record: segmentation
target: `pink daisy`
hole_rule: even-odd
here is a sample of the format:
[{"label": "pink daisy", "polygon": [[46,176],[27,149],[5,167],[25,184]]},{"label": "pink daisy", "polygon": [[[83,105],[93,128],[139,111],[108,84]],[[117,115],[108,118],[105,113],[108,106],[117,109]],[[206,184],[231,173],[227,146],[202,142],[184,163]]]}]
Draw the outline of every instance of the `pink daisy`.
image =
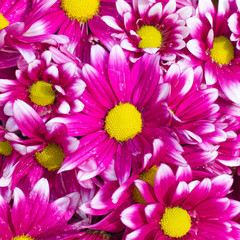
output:
[{"label": "pink daisy", "polygon": [[103,16],[102,18],[108,26],[109,25],[113,30],[112,37],[119,39],[122,48],[129,52],[131,61],[135,61],[146,52],[151,53],[158,53],[163,61],[174,61],[177,56],[184,56],[182,51],[185,46],[185,42],[184,39],[189,35],[189,29],[185,26],[185,22],[176,11],[176,0],[171,0],[164,4],[158,1],[154,2],[146,0],[143,1],[133,0],[132,5],[129,4],[123,0],[117,0],[116,5],[119,16],[115,17],[111,16]]},{"label": "pink daisy", "polygon": [[[16,100],[13,105],[13,117],[14,121],[12,125],[14,129],[16,124],[24,136],[19,136],[14,133],[6,133],[5,137],[11,144],[13,148],[23,156],[22,158],[14,162],[14,166],[11,173],[8,178],[12,178],[13,183],[13,187],[17,185],[22,178],[27,182],[26,189],[30,186],[34,185],[37,180],[43,176],[53,180],[51,182],[63,181],[64,177],[60,175],[57,177],[52,176],[58,173],[55,171],[60,168],[63,162],[78,148],[79,142],[75,137],[68,136],[68,132],[66,127],[63,123],[45,124],[41,118],[31,107],[21,100]],[[72,175],[71,178],[76,178],[74,170],[68,174]],[[59,185],[59,189],[61,189],[61,185]]]},{"label": "pink daisy", "polygon": [[143,160],[143,156],[147,153],[152,153],[152,145],[154,138],[159,138],[160,143],[157,147],[168,148],[167,154],[171,162],[180,165],[186,165],[186,161],[181,156],[182,149],[177,140],[171,135],[172,131],[168,128],[170,116],[171,115],[165,102],[168,94],[169,84],[161,82],[161,71],[159,67],[159,56],[146,55],[130,69],[122,49],[117,44],[109,54],[100,47],[95,46],[92,56],[92,66],[88,64],[84,65],[82,71],[82,78],[87,86],[80,100],[84,103],[84,109],[81,113],[70,116],[53,118],[50,122],[61,122],[66,124],[70,135],[77,136],[83,136],[80,142],[80,146],[76,153],[64,163],[59,171],[61,172],[78,167],[79,173],[78,178],[81,180],[88,179],[104,171],[114,158],[115,160],[114,167],[119,180],[122,184],[129,176],[133,166],[138,166]]},{"label": "pink daisy", "polygon": [[50,117],[61,114],[70,114],[79,112],[83,109],[83,105],[79,99],[80,96],[85,88],[85,84],[79,77],[77,71],[77,67],[74,62],[70,62],[62,64],[56,64],[52,59],[52,53],[48,50],[41,52],[35,52],[40,55],[29,64],[25,64],[25,62],[22,58],[18,63],[19,67],[16,71],[16,79],[1,79],[0,84],[0,105],[3,106],[6,115],[12,115],[12,105],[16,99],[20,99],[24,101],[34,108],[41,116]]},{"label": "pink daisy", "polygon": [[128,240],[139,239],[202,239],[216,240],[221,239],[238,239],[240,236],[240,226],[231,220],[239,213],[240,202],[225,197],[229,191],[233,181],[231,177],[227,175],[218,176],[212,179],[205,178],[203,181],[195,181],[189,182],[190,172],[182,171],[177,171],[176,176],[168,165],[161,164],[157,170],[154,180],[154,186],[142,180],[135,180],[136,187],[146,203],[140,203],[131,205],[121,213],[121,220],[127,227],[126,235],[124,239]]},{"label": "pink daisy", "polygon": [[2,196],[0,196],[0,220],[1,218],[0,227],[0,239],[9,240],[13,239],[18,240],[22,239],[26,240],[55,239],[66,239],[61,237],[61,233],[68,227],[67,223],[74,214],[78,204],[79,198],[79,193],[72,193],[49,203],[49,185],[46,179],[43,178],[38,181],[28,196],[19,188],[14,188],[13,201],[13,205],[8,204]]},{"label": "pink daisy", "polygon": [[231,33],[226,22],[232,11],[228,0],[219,1],[219,6],[217,12],[211,1],[200,0],[198,6],[199,16],[187,19],[187,25],[191,30],[190,34],[192,38],[187,44],[188,50],[197,58],[192,60],[197,62],[197,64],[203,64],[205,80],[207,85],[217,84],[216,86],[223,92],[219,93],[236,103],[240,103],[239,90],[240,92],[240,66],[239,68],[240,58],[239,51],[235,46],[234,42],[231,41],[230,36]]}]

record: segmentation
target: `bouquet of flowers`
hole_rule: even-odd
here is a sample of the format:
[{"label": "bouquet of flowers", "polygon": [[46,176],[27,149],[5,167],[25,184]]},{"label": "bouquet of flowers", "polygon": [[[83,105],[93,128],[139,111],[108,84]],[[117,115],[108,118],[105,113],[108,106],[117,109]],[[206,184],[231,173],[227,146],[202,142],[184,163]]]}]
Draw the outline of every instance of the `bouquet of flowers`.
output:
[{"label": "bouquet of flowers", "polygon": [[100,240],[104,239],[119,240],[236,240],[240,239],[240,0],[220,0],[216,3],[209,0],[81,0],[0,0],[0,198],[0,240]]}]

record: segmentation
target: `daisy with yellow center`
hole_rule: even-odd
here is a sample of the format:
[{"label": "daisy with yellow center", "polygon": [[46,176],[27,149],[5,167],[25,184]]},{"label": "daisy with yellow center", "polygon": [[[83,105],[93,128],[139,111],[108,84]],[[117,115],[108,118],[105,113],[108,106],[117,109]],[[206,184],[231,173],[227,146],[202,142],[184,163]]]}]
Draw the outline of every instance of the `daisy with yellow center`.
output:
[{"label": "daisy with yellow center", "polygon": [[[231,230],[226,228],[219,232],[215,230],[221,226],[224,220],[230,224],[232,218],[231,214],[233,211],[235,216],[239,214],[239,210],[234,212],[235,204],[230,202],[233,200],[226,197],[232,185],[232,177],[228,175],[220,176],[211,179],[207,178],[197,182],[192,180],[192,172],[191,168],[178,167],[175,174],[171,167],[162,163],[158,168],[155,175],[154,186],[144,183],[146,181],[135,180],[136,186],[141,192],[143,197],[148,200],[147,204],[139,203],[131,203],[121,214],[121,221],[127,228],[126,235],[126,239],[137,239],[136,235],[142,239],[158,236],[159,239],[197,239],[201,236],[210,236],[215,239],[226,239],[231,238]],[[215,186],[227,187],[217,196]],[[149,172],[153,172],[157,168],[152,168]],[[236,230],[234,223],[230,226]],[[221,215],[217,209],[221,209]],[[204,196],[201,198],[198,196]]]},{"label": "daisy with yellow center", "polygon": [[[235,42],[238,35],[232,34],[231,33],[229,26],[233,27],[232,23],[227,25],[222,19],[229,19],[230,9],[222,11],[222,5],[221,1],[218,1],[220,5],[218,6],[217,11],[211,1],[206,1],[200,0],[198,8],[200,11],[198,15],[187,20],[187,25],[191,31],[190,32],[191,38],[187,43],[187,47],[192,55],[193,61],[197,60],[204,70],[203,72],[205,81],[208,86],[213,85],[218,86],[222,96],[224,99],[228,99],[236,104],[240,104],[240,80],[239,61],[240,61],[238,48]],[[239,25],[238,20],[234,19],[235,24]],[[227,3],[226,7],[230,3]]]}]

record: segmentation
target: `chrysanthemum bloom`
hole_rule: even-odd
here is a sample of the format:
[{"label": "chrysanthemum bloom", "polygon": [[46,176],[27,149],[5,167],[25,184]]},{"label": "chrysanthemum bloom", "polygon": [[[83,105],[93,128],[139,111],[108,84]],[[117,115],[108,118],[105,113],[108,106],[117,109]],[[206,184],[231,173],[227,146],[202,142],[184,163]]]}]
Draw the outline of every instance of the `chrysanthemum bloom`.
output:
[{"label": "chrysanthemum bloom", "polygon": [[61,234],[67,226],[67,222],[71,219],[77,207],[79,199],[79,193],[74,193],[67,195],[52,202],[49,202],[49,185],[46,179],[43,178],[38,181],[28,196],[19,188],[14,188],[13,201],[13,205],[8,204],[2,196],[0,196],[0,220],[1,218],[0,227],[0,239],[5,240],[19,240],[56,239],[61,238]]},{"label": "chrysanthemum bloom", "polygon": [[129,228],[125,240],[142,239],[207,239],[211,240],[224,239],[233,239],[233,233],[236,240],[240,237],[239,225],[231,220],[239,213],[240,202],[225,197],[229,190],[233,182],[231,176],[227,175],[218,176],[212,179],[207,178],[201,181],[195,181],[189,182],[190,173],[183,171],[177,171],[176,176],[168,165],[161,164],[152,178],[155,185],[153,185],[141,180],[134,180],[138,191],[138,199],[139,203],[131,206],[124,210],[121,214],[121,221]]},{"label": "chrysanthemum bloom", "polygon": [[70,62],[62,64],[57,64],[52,61],[52,54],[49,50],[42,52],[39,57],[28,65],[22,60],[19,61],[19,68],[16,72],[16,79],[0,79],[0,105],[4,106],[5,114],[11,116],[12,116],[12,104],[17,99],[21,99],[33,107],[41,116],[50,117],[61,114],[70,114],[79,112],[83,109],[83,105],[79,99],[80,96],[85,88],[85,84],[79,77],[77,71],[77,67],[74,62]]},{"label": "chrysanthemum bloom", "polygon": [[187,43],[187,47],[192,54],[197,58],[197,64],[202,64],[207,85],[211,85],[216,84],[222,92],[221,95],[225,95],[225,97],[236,103],[240,103],[240,97],[239,93],[240,89],[240,69],[239,65],[240,59],[239,50],[235,47],[235,43],[231,41],[230,36],[231,32],[228,27],[227,20],[231,13],[230,6],[228,0],[219,1],[218,10],[217,12],[211,1],[200,0],[198,6],[199,16],[187,19],[187,25],[191,30],[191,35],[192,39]]},{"label": "chrysanthemum bloom", "polygon": [[158,56],[147,55],[141,60],[136,63],[131,70],[122,49],[117,45],[113,47],[109,57],[107,52],[101,48],[96,46],[92,54],[92,66],[88,64],[84,65],[82,71],[82,78],[87,86],[81,97],[81,101],[85,104],[82,113],[70,116],[53,118],[50,122],[61,122],[66,124],[70,135],[77,136],[85,136],[81,139],[79,149],[64,163],[59,171],[61,172],[79,167],[79,173],[78,178],[81,180],[88,179],[104,171],[114,158],[115,160],[115,171],[120,182],[124,182],[129,176],[132,168],[139,162],[142,162],[144,154],[152,152],[152,143],[154,139],[159,137],[161,144],[157,145],[163,149],[168,148],[168,151],[164,151],[169,156],[169,160],[174,164],[183,165],[187,163],[181,156],[182,149],[177,140],[171,135],[172,131],[168,128],[170,116],[170,113],[165,103],[167,96],[169,85],[168,83],[163,83],[160,79],[161,73]]},{"label": "chrysanthemum bloom", "polygon": [[85,0],[81,1],[77,0],[45,0],[41,1],[33,0],[33,6],[32,13],[29,18],[29,22],[35,22],[28,30],[30,33],[41,30],[45,33],[54,33],[63,34],[69,37],[70,41],[69,44],[65,44],[65,46],[70,52],[80,56],[87,55],[90,44],[89,39],[89,34],[91,33],[106,46],[111,46],[110,40],[105,37],[110,34],[105,30],[109,27],[100,19],[100,16],[108,14],[109,15],[114,15],[116,11],[114,2],[110,0]]},{"label": "chrysanthemum bloom", "polygon": [[[47,172],[45,176],[57,174],[56,170],[60,168],[63,162],[78,148],[79,142],[76,138],[69,136],[66,126],[62,123],[45,124],[39,115],[31,107],[21,100],[16,100],[13,106],[13,117],[15,121],[11,124],[14,129],[16,124],[24,136],[19,136],[14,133],[9,133],[5,134],[5,138],[9,141],[13,148],[23,156],[19,163],[15,167],[13,174],[18,180],[27,173],[29,173],[27,176],[31,185],[39,176],[43,175],[44,171]],[[75,172],[71,174],[75,176]]]},{"label": "chrysanthemum bloom", "polygon": [[132,5],[129,4],[123,0],[118,0],[116,4],[119,16],[120,17],[104,16],[102,18],[109,26],[113,28],[113,32],[112,36],[119,39],[121,47],[129,52],[130,56],[130,60],[135,61],[146,52],[151,53],[158,53],[163,61],[174,61],[177,56],[183,56],[182,50],[185,46],[184,38],[188,37],[189,30],[185,25],[185,21],[181,19],[176,10],[176,0],[171,0],[164,4],[160,2],[154,2],[146,0],[142,2],[137,0],[133,0]]}]

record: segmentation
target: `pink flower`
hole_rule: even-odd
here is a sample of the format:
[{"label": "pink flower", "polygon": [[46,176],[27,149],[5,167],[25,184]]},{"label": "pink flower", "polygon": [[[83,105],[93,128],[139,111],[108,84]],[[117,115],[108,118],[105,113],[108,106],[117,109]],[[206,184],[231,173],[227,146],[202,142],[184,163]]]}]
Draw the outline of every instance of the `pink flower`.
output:
[{"label": "pink flower", "polygon": [[28,64],[22,59],[19,63],[19,68],[16,72],[16,79],[1,79],[0,84],[0,105],[4,107],[5,114],[12,116],[12,105],[16,99],[20,99],[24,101],[34,108],[40,115],[47,118],[61,114],[70,114],[79,112],[83,109],[83,105],[79,99],[80,96],[85,88],[85,83],[80,78],[77,72],[77,67],[75,63],[70,61],[62,64],[56,64],[52,59],[52,53],[48,50],[41,52],[35,52],[40,55],[32,62]]},{"label": "pink flower", "polygon": [[[158,53],[162,61],[174,61],[177,56],[182,56],[184,55],[182,51],[185,46],[185,42],[184,39],[189,35],[189,29],[185,26],[185,22],[180,16],[176,10],[176,0],[171,0],[164,3],[158,1],[154,2],[146,0],[143,1],[133,0],[132,5],[129,4],[123,0],[117,0],[116,5],[119,16],[114,17],[112,16],[103,16],[102,18],[108,26],[109,25],[113,30],[112,37],[119,39],[121,47],[129,53],[131,61],[135,61],[146,52],[151,53]],[[189,9],[185,9],[187,12]]]},{"label": "pink flower", "polygon": [[229,191],[233,181],[231,177],[227,175],[220,176],[210,179],[206,178],[201,181],[189,181],[191,174],[189,171],[183,171],[183,168],[179,169],[175,175],[169,166],[161,163],[155,175],[154,186],[142,180],[135,180],[136,187],[143,198],[145,203],[134,204],[124,210],[121,214],[121,220],[127,227],[126,236],[124,239],[128,240],[141,239],[151,239],[155,238],[164,239],[174,239],[178,238],[185,239],[207,239],[211,240],[240,238],[239,225],[231,220],[239,213],[240,202],[225,197]]},{"label": "pink flower", "polygon": [[192,39],[188,41],[187,46],[188,50],[194,55],[193,61],[196,61],[196,64],[203,64],[205,80],[207,85],[211,85],[215,84],[221,90],[220,95],[225,98],[229,99],[235,103],[240,103],[239,90],[240,92],[240,83],[239,79],[240,75],[240,66],[239,68],[240,58],[239,51],[235,46],[234,42],[231,41],[230,36],[231,33],[226,22],[232,11],[228,0],[219,1],[218,11],[217,12],[211,1],[207,1],[200,0],[198,6],[199,15],[188,19],[187,21],[187,25],[191,30],[190,36],[191,34]]},{"label": "pink flower", "polygon": [[[75,171],[71,171],[63,176],[58,174],[56,170],[58,170],[66,159],[71,156],[74,151],[78,148],[79,140],[73,137],[69,136],[66,126],[62,123],[45,124],[41,118],[31,107],[21,100],[16,100],[13,105],[13,118],[12,127],[17,126],[24,136],[20,135],[19,136],[11,132],[5,134],[5,138],[9,141],[14,150],[20,153],[23,157],[19,158],[12,158],[11,163],[7,164],[5,172],[9,172],[7,176],[3,177],[2,181],[5,179],[10,181],[12,187],[23,185],[26,190],[26,192],[43,176],[48,179],[53,187],[57,186],[57,190],[60,194],[67,189],[61,185],[65,180],[72,179],[72,185],[70,189],[78,188],[79,184],[76,180],[76,175]],[[84,185],[91,187],[90,183]],[[12,167],[11,171],[8,170],[9,167]],[[56,193],[55,196],[59,196]]]}]

